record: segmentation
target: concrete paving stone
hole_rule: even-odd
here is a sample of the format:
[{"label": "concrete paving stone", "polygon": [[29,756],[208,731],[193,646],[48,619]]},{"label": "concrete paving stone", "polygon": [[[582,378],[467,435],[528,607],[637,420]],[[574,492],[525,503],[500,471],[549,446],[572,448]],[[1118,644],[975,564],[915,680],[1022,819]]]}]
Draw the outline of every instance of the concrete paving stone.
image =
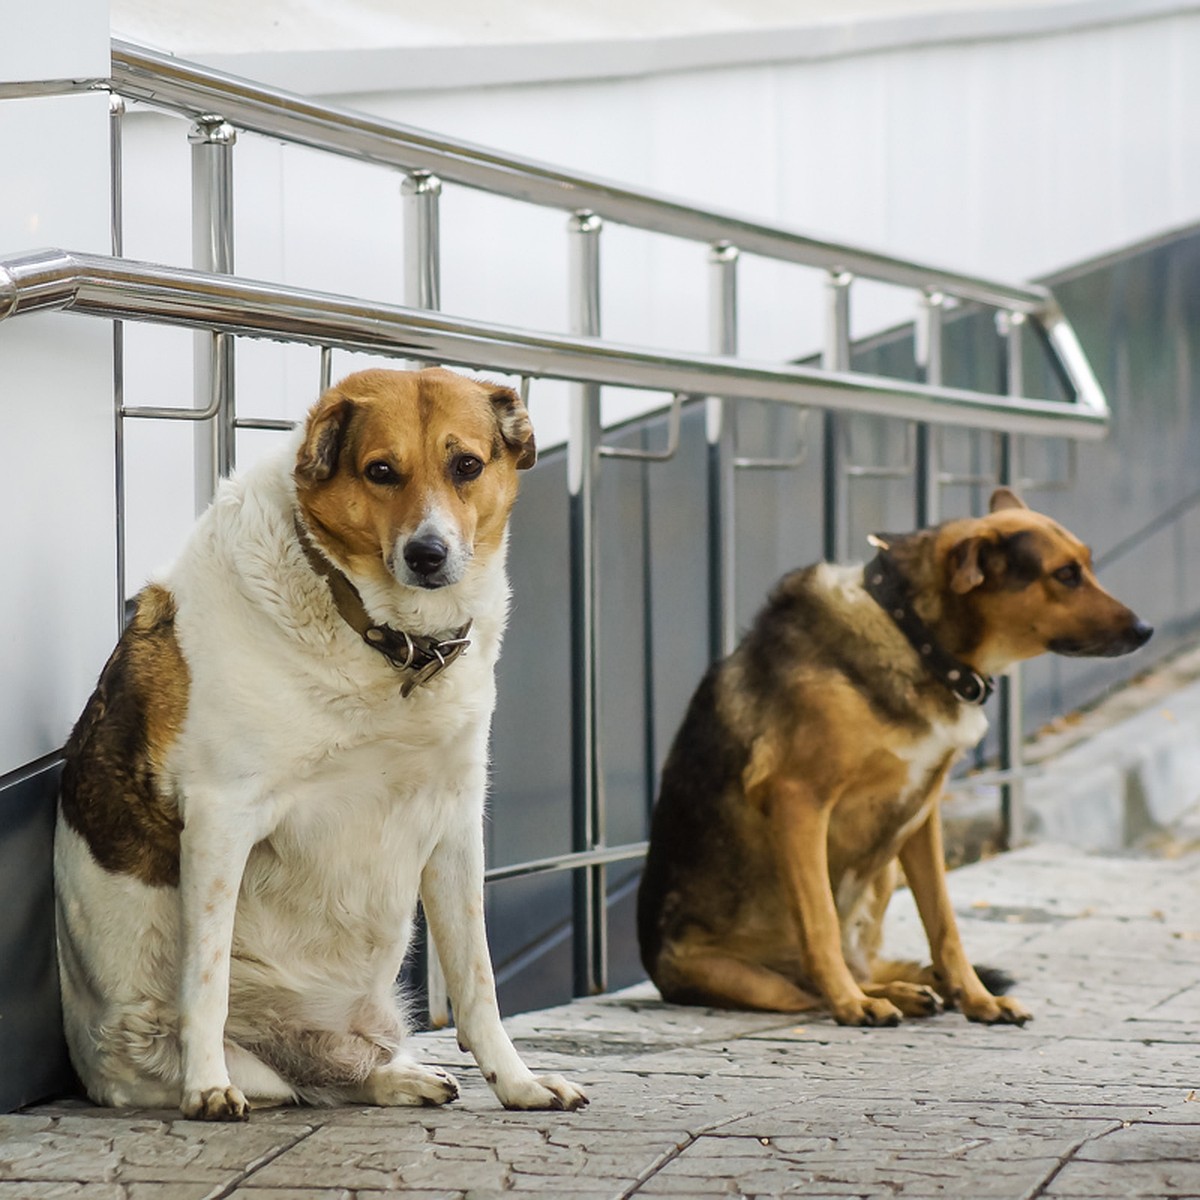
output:
[{"label": "concrete paving stone", "polygon": [[227,1195],[232,1200],[354,1200],[354,1194],[347,1189],[341,1188],[328,1189],[290,1188],[278,1189],[253,1186],[237,1187]]},{"label": "concrete paving stone", "polygon": [[135,1182],[122,1184],[124,1191],[124,1200],[215,1200],[219,1197],[223,1200],[227,1193],[227,1185],[199,1185],[181,1181],[163,1182]]},{"label": "concrete paving stone", "polygon": [[[1181,990],[1150,1008],[1145,1017],[1146,1021],[1165,1022],[1173,1022],[1181,1026],[1179,1033],[1200,1040],[1200,1032],[1196,1023],[1200,1013],[1200,982]],[[1140,1020],[1135,1016],[1134,1021]]]},{"label": "concrete paving stone", "polygon": [[[661,1195],[683,1196],[697,1200],[709,1197],[744,1196],[748,1194],[737,1179],[713,1177],[699,1179],[693,1176],[670,1174],[664,1171],[657,1174],[640,1185],[632,1194],[636,1196]],[[769,1195],[786,1194],[781,1190],[772,1190]]]},{"label": "concrete paving stone", "polygon": [[86,1183],[75,1181],[25,1181],[16,1182],[0,1182],[0,1200],[128,1200],[127,1193],[121,1185],[114,1183]]},{"label": "concrete paving stone", "polygon": [[[1200,1088],[1191,1090],[1184,1096],[1180,1098],[1180,1102],[1147,1115],[1142,1119],[1155,1124],[1171,1124],[1200,1126]],[[1200,1145],[1200,1130],[1197,1130],[1197,1145]]]},{"label": "concrete paving stone", "polygon": [[1200,1162],[1182,1163],[1176,1162],[1123,1164],[1118,1171],[1110,1163],[1070,1162],[1049,1182],[1042,1194],[1046,1197],[1074,1197],[1134,1199],[1173,1200],[1200,1197]]},{"label": "concrete paving stone", "polygon": [[931,1155],[928,1159],[904,1161],[887,1156],[884,1161],[873,1161],[865,1147],[839,1154],[806,1157],[803,1162],[753,1165],[729,1171],[723,1163],[710,1162],[707,1175],[693,1168],[684,1156],[668,1165],[640,1189],[648,1194],[665,1191],[688,1194],[688,1186],[705,1185],[715,1177],[725,1180],[732,1193],[780,1195],[805,1192],[812,1187],[832,1193],[908,1196],[912,1194],[988,1200],[1030,1195],[1059,1164],[1058,1158],[1025,1158],[1015,1161],[987,1164],[986,1170]]},{"label": "concrete paving stone", "polygon": [[550,1197],[585,1196],[592,1200],[607,1198],[618,1200],[628,1192],[634,1181],[632,1177],[624,1175],[613,1176],[605,1173],[579,1175],[533,1174],[513,1171],[508,1182],[508,1193],[516,1192],[528,1195],[542,1195]]},{"label": "concrete paving stone", "polygon": [[1058,1018],[1055,1033],[1073,1031],[1063,1026],[1064,1019],[1077,1027],[1085,1021],[1102,1023],[1106,1036],[1111,1027],[1125,1021],[1152,1020],[1193,1020],[1198,1009],[1193,1007],[1191,1019],[1185,1013],[1162,1015],[1162,1009],[1178,996],[1195,988],[1196,969],[1181,971],[1174,977],[1142,982],[1106,980],[1100,986],[1064,961],[1059,964],[1060,973],[1056,978],[1039,980],[1037,987],[1016,989],[1032,1005],[1036,1005],[1033,1022],[1025,1028],[1039,1035],[1047,1035],[1045,1021]]},{"label": "concrete paving stone", "polygon": [[1110,1041],[1094,1041],[1081,1038],[1038,1049],[1033,1057],[1010,1062],[1010,1081],[1036,1084],[1042,1079],[1053,1085],[1078,1082],[1093,1086],[1127,1087],[1139,1085],[1158,1088],[1183,1087],[1196,1083],[1199,1072],[1196,1053],[1192,1047],[1175,1043]]},{"label": "concrete paving stone", "polygon": [[218,1195],[225,1195],[225,1188],[201,1183],[111,1183],[48,1181],[24,1181],[20,1182],[0,1183],[0,1200],[209,1200]]},{"label": "concrete paving stone", "polygon": [[1162,929],[1157,922],[1096,916],[1077,919],[1061,929],[1045,930],[1030,939],[1022,948],[1024,952],[1034,954],[1052,946],[1058,964],[1064,964],[1077,958],[1082,960],[1094,985],[1103,987],[1105,978],[1115,973],[1114,964],[1124,962],[1126,971],[1136,971],[1141,978],[1168,979],[1173,973],[1186,975],[1190,971],[1193,977],[1200,964],[1200,941],[1182,937],[1173,937],[1172,933],[1193,932],[1182,928]]},{"label": "concrete paving stone", "polygon": [[[593,1105],[577,1113],[508,1113],[446,1032],[416,1036],[412,1048],[423,1061],[447,1065],[461,1079],[462,1098],[443,1109],[297,1108],[256,1111],[247,1125],[213,1126],[181,1120],[174,1112],[108,1111],[75,1101],[0,1118],[0,1200],[200,1200],[215,1195],[243,1200],[491,1200],[514,1192],[545,1197],[718,1196],[1014,1200],[1046,1196],[1200,1196],[1192,1159],[1200,1160],[1199,962],[1188,939],[1171,937],[1196,917],[1200,854],[1172,861],[1092,859],[1061,848],[1036,848],[967,868],[950,877],[956,906],[987,949],[1003,948],[1002,965],[1023,980],[1019,993],[1038,1015],[1027,1029],[972,1025],[954,1013],[878,1031],[839,1027],[823,1014],[744,1014],[664,1005],[647,986],[508,1021],[536,1070],[553,1063],[589,1089]],[[907,892],[895,898],[901,926],[922,945]]]},{"label": "concrete paving stone", "polygon": [[[352,1200],[407,1200],[463,1200],[468,1196],[487,1196],[502,1197],[504,1192],[465,1192],[457,1190],[402,1188],[398,1190],[369,1190],[357,1189],[346,1194]],[[271,1200],[273,1193],[267,1190],[263,1195],[263,1200]],[[253,1200],[253,1196],[246,1199]]]},{"label": "concrete paving stone", "polygon": [[1126,1125],[1084,1143],[1074,1156],[1074,1161],[1086,1161],[1119,1163],[1180,1161],[1193,1163],[1200,1160],[1200,1140],[1194,1127],[1142,1122]]},{"label": "concrete paving stone", "polygon": [[97,1120],[88,1117],[66,1116],[54,1119],[51,1124],[24,1135],[14,1130],[15,1135],[0,1142],[0,1179],[110,1181],[188,1182],[227,1185],[268,1157],[291,1145],[302,1132],[255,1126],[245,1127],[176,1120],[168,1122],[135,1117]]}]

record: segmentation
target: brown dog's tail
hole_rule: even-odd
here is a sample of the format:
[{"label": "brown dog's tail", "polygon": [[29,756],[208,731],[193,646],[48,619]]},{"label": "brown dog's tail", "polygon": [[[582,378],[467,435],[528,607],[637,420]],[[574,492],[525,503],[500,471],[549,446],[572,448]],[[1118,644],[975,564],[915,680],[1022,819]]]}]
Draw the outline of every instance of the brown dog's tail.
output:
[{"label": "brown dog's tail", "polygon": [[[941,993],[940,981],[931,965],[924,965],[911,961],[885,961],[874,962],[871,974],[871,981],[876,983],[903,982],[921,984]],[[985,965],[975,965],[974,968],[985,988],[994,996],[1006,995],[1015,984],[1015,978],[1002,969]],[[950,998],[943,996],[948,1005]]]}]

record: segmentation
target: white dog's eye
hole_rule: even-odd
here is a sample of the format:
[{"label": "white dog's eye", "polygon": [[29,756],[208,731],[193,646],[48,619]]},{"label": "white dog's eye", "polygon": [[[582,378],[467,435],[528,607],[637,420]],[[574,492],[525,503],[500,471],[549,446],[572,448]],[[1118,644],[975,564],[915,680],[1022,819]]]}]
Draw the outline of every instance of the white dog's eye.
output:
[{"label": "white dog's eye", "polygon": [[387,462],[380,460],[376,460],[367,464],[364,470],[364,474],[371,482],[379,484],[393,484],[399,481],[399,476]]},{"label": "white dog's eye", "polygon": [[469,480],[477,478],[482,472],[484,464],[477,456],[463,454],[456,457],[452,463],[452,469],[455,477],[461,480]]}]

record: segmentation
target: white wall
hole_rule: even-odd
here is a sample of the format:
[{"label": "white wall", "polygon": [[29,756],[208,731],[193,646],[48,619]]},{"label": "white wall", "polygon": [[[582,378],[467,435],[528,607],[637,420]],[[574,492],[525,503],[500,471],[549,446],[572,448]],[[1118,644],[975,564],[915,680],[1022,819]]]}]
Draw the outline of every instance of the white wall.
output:
[{"label": "white wall", "polygon": [[[311,84],[337,102],[486,145],[962,271],[1023,280],[1200,217],[1200,4],[1144,0],[1087,0],[983,6],[964,0],[860,0],[804,6],[749,0],[742,6],[647,3],[613,6],[608,37],[582,23],[564,33],[561,4],[523,3],[526,19],[501,46],[478,32],[492,6],[473,5],[477,28],[443,30],[422,51],[413,4],[318,6],[275,0],[275,34],[261,22],[263,6],[114,0],[114,31],[294,87]],[[235,152],[238,273],[392,301],[403,299],[400,176],[243,135]],[[566,329],[566,217],[447,186],[443,199],[443,306],[453,313],[537,328]],[[102,97],[0,103],[0,139],[16,178],[63,172],[63,214],[33,232],[21,225],[10,188],[0,198],[0,243],[9,251],[46,243],[105,250],[107,214],[99,177],[104,147]],[[706,248],[609,226],[603,236],[604,327],[614,339],[686,349],[706,348]],[[126,251],[131,257],[190,263],[187,123],[135,110],[126,121]],[[171,555],[191,520],[190,429],[130,423],[130,587]],[[750,258],[741,276],[743,354],[774,361],[812,351],[820,342],[820,276]],[[297,417],[316,395],[317,352],[244,342],[239,347],[239,407],[244,414]],[[129,403],[191,403],[191,340],[185,333],[128,328],[126,398]],[[55,381],[56,404],[81,405],[91,441],[70,435],[71,493],[92,498],[85,552],[99,563],[112,541],[104,526],[100,399],[79,400],[89,389]],[[864,332],[911,313],[912,296],[864,284],[855,290],[855,331]],[[21,720],[20,754],[54,741],[80,690],[74,680],[36,722]],[[563,437],[562,386],[535,383],[532,407],[543,446]],[[0,329],[0,350],[19,348],[44,371],[67,369],[40,359],[31,325]],[[74,14],[94,60],[96,0],[53,0]],[[8,637],[25,637],[28,613],[5,589]],[[62,336],[94,341],[99,325],[66,316]],[[6,561],[24,564],[47,556],[24,534]],[[88,619],[112,617],[98,582],[89,588]],[[645,37],[620,24],[637,13],[662,16]],[[605,413],[616,419],[638,398],[611,391]],[[78,633],[87,669],[99,668],[96,638]],[[67,129],[53,127],[55,104],[83,114]],[[730,31],[716,19],[745,11],[747,28]],[[243,436],[239,453],[252,457],[264,437]],[[51,487],[45,504],[68,511],[72,503]],[[537,21],[558,14],[552,46]],[[37,147],[66,147],[56,168]],[[31,647],[19,679],[45,654]],[[32,145],[12,122],[33,121]],[[104,358],[98,344],[85,351],[89,365]],[[58,524],[56,539],[82,552]],[[357,363],[338,355],[336,373]]]},{"label": "white wall", "polygon": [[[0,403],[3,413],[5,456],[3,495],[8,516],[0,529],[0,560],[5,564],[0,595],[0,674],[4,696],[0,733],[0,776],[60,747],[90,689],[115,637],[117,610],[114,564],[111,333],[107,323],[42,313],[16,323],[0,323]],[[103,253],[109,250],[107,97],[101,94],[0,101],[0,145],[3,149],[4,183],[0,190],[0,254],[54,244]],[[107,75],[108,10],[90,0],[47,0],[23,9],[19,21],[6,20],[0,47],[0,82]]]},{"label": "white wall", "polygon": [[[1200,73],[1200,7],[1109,0],[1071,5],[1021,5],[1002,10],[1004,22],[973,37],[983,18],[967,11],[938,22],[918,11],[906,26],[891,5],[887,37],[870,37],[870,12],[846,23],[839,41],[834,16],[817,30],[829,45],[865,44],[871,51],[811,55],[814,40],[776,39],[794,58],[776,62],[769,41],[758,46],[766,61],[720,61],[718,50],[694,51],[687,70],[621,69],[620,47],[606,42],[593,78],[569,55],[561,77],[529,46],[489,47],[497,80],[523,66],[536,82],[469,86],[472,47],[437,46],[443,74],[417,90],[346,92],[333,100],[415,126],[842,240],[966,271],[1020,281],[1200,217]],[[403,298],[399,176],[243,135],[237,150],[237,265],[240,273],[393,301]],[[566,217],[448,186],[443,197],[443,307],[453,313],[535,328],[566,329]],[[707,345],[705,247],[609,226],[603,236],[604,332],[615,340],[699,350]],[[127,252],[136,257],[189,261],[184,124],[147,113],[130,119]],[[820,275],[749,258],[742,266],[742,353],[773,361],[813,351],[820,343]],[[315,395],[316,353],[243,346],[239,379],[241,411],[297,416]],[[190,49],[228,69],[247,63],[298,87],[307,72],[327,90],[379,75],[377,49],[347,49],[297,52],[283,33],[279,54],[208,51],[194,27]],[[176,523],[158,520],[175,471],[164,464],[137,483],[156,503],[156,529],[134,538],[134,574],[167,555],[190,511],[185,485],[175,488]],[[864,333],[911,314],[912,295],[865,283],[854,290],[854,328]],[[544,446],[565,436],[564,387],[543,382],[534,386],[532,411]],[[150,356],[141,367],[155,396],[166,381],[187,403],[187,371]],[[616,420],[647,400],[621,392],[606,392],[606,417]],[[148,446],[183,445],[179,432],[141,431]]]}]

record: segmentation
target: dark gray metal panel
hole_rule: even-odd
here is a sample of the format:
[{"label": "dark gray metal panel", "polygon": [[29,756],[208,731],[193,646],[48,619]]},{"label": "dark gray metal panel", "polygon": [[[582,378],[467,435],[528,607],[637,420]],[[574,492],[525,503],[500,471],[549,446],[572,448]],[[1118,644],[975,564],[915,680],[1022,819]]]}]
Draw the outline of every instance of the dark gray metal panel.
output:
[{"label": "dark gray metal panel", "polygon": [[[606,839],[609,844],[631,843],[646,837],[645,792],[648,753],[646,559],[646,477],[649,465],[639,461],[610,458],[602,460],[597,515],[599,564],[598,569],[599,735]],[[605,436],[606,445],[639,450],[651,439],[644,428],[633,427]],[[631,868],[621,865],[607,869],[610,888],[614,877]]]},{"label": "dark gray metal panel", "polygon": [[[652,694],[649,773],[642,801],[643,817],[647,815],[657,788],[658,775],[696,684],[708,665],[708,605],[706,449],[703,406],[695,405],[687,407],[682,420],[678,455],[669,462],[647,466],[650,602],[651,689]],[[652,445],[663,445],[661,418],[651,439]]]},{"label": "dark gray metal panel", "polygon": [[737,573],[736,616],[739,633],[748,628],[775,582],[788,570],[816,561],[821,555],[823,498],[822,481],[822,415],[813,410],[801,426],[798,413],[773,405],[748,403],[738,406],[736,417],[738,457],[786,459],[805,454],[801,465],[789,470],[740,469],[736,472],[734,510],[736,534]]},{"label": "dark gray metal panel", "polygon": [[0,1112],[76,1089],[63,1038],[54,945],[54,911],[51,868],[54,818],[59,772],[58,763],[32,768],[0,784],[0,881],[3,887],[0,926]]},{"label": "dark gray metal panel", "polygon": [[[513,590],[512,608],[497,677],[498,698],[492,733],[492,784],[486,835],[489,867],[567,852],[571,849],[570,698],[568,576],[568,529],[564,456],[559,452],[548,455],[523,477],[513,518],[509,555],[509,572]],[[523,953],[570,911],[570,880],[565,874],[541,876],[489,889],[489,930],[493,956],[500,965]]]}]

